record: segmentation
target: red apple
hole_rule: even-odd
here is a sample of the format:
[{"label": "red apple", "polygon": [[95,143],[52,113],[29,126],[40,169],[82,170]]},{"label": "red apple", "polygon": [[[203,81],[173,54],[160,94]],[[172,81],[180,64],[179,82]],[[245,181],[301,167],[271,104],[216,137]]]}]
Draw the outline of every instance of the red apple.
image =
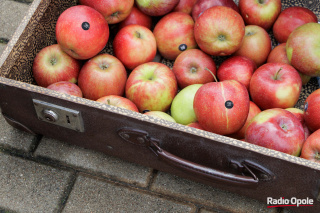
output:
[{"label": "red apple", "polygon": [[144,13],[151,16],[162,16],[167,14],[173,10],[177,5],[179,2],[179,0],[135,0],[135,2],[138,8]]},{"label": "red apple", "polygon": [[240,48],[245,32],[245,27],[244,22],[240,14],[234,10],[228,7],[222,6],[214,6],[204,11],[202,15],[196,20],[194,30],[195,38],[197,43],[201,50],[210,55],[217,56],[223,56],[230,55]]},{"label": "red apple", "polygon": [[194,6],[197,1],[198,0],[180,0],[176,7],[173,10],[173,12],[183,12],[188,14],[191,15],[192,10]]},{"label": "red apple", "polygon": [[314,91],[306,98],[304,106],[304,117],[305,123],[310,130],[311,132],[318,131],[316,130],[320,129],[320,89],[318,89]]},{"label": "red apple", "polygon": [[241,14],[244,20],[247,25],[257,25],[263,28],[267,31],[271,28],[274,23],[279,15],[281,11],[282,6],[281,4],[281,0],[239,0],[239,2],[238,6]]},{"label": "red apple", "polygon": [[297,102],[299,98],[302,86],[301,78],[298,72],[290,65],[283,63],[266,63],[257,69],[252,76],[250,83],[250,94],[253,102],[257,104],[261,110],[273,108],[290,108],[294,106]]},{"label": "red apple", "polygon": [[133,6],[131,11],[129,15],[124,20],[119,23],[119,29],[121,29],[126,26],[128,25],[135,24],[144,26],[148,28],[149,29],[151,29],[152,25],[152,18],[149,16],[140,11],[136,6]]},{"label": "red apple", "polygon": [[155,37],[159,53],[165,58],[171,60],[175,60],[178,55],[182,52],[188,49],[193,49],[197,48],[197,44],[194,37],[194,21],[190,15],[182,12],[171,12],[160,19],[155,26],[153,33]]},{"label": "red apple", "polygon": [[216,65],[212,57],[208,55],[202,51],[198,49],[190,49],[183,52],[178,56],[174,62],[172,69],[175,75],[180,89],[182,89],[190,85],[195,84],[203,84],[208,83],[214,81],[214,75],[216,75]]},{"label": "red apple", "polygon": [[138,66],[131,72],[128,78],[126,85],[125,91],[126,97],[136,104],[136,105],[141,113],[145,110],[156,111],[161,111],[165,112],[169,109],[174,97],[176,96],[178,87],[176,79],[174,74],[169,67],[164,64],[156,62],[149,62]]},{"label": "red apple", "polygon": [[205,10],[206,10],[214,6],[224,6],[229,7],[233,9],[237,12],[239,13],[240,12],[238,7],[236,3],[232,0],[198,0],[195,4],[192,10],[192,16],[195,21]]},{"label": "red apple", "polygon": [[227,80],[220,82],[213,82],[205,84],[199,88],[195,95],[194,100],[194,110],[199,123],[205,130],[218,134],[225,135],[232,134],[240,130],[245,123],[249,112],[249,107],[250,103],[249,96],[248,92],[245,86],[237,81],[233,80]]},{"label": "red apple", "polygon": [[310,131],[306,125],[304,119],[304,111],[300,109],[296,108],[287,108],[286,110],[290,112],[296,116],[301,123],[304,129],[305,133],[305,139],[306,139],[310,136],[311,132]]},{"label": "red apple", "polygon": [[191,123],[185,126],[187,126],[192,127],[197,129],[204,130],[202,126],[197,122],[192,122],[194,123]]},{"label": "red apple", "polygon": [[267,60],[268,56],[271,51],[272,46],[271,45],[271,39],[269,35],[266,30],[259,26],[255,25],[247,25],[245,28],[245,35],[242,43],[238,50],[233,55],[244,56],[248,58],[249,58],[255,62],[257,66],[258,67],[265,63]]},{"label": "red apple", "polygon": [[123,108],[137,112],[139,112],[138,108],[136,106],[133,102],[126,98],[121,96],[115,95],[106,95],[108,96],[104,96],[96,100],[98,102],[103,103],[114,106],[118,107]]},{"label": "red apple", "polygon": [[83,5],[89,6],[93,8],[102,14],[109,24],[113,24],[121,22],[123,20],[129,15],[134,4],[134,0],[120,0],[122,1],[116,0],[79,0],[79,3]]},{"label": "red apple", "polygon": [[273,109],[268,109],[261,112],[252,119],[249,125],[246,130],[245,137],[245,141],[250,143],[285,153],[296,156],[300,155],[302,146],[305,140],[304,129],[298,118],[288,111],[284,109],[276,108],[271,108]]},{"label": "red apple", "polygon": [[148,62],[152,61],[156,55],[157,50],[156,41],[154,35],[151,30],[143,26],[139,25],[128,25],[120,30],[115,36],[113,43],[114,54],[123,64],[128,69],[132,70],[139,65]]},{"label": "red apple", "polygon": [[299,26],[303,25],[303,24],[312,22],[317,23],[318,19],[316,15],[310,9],[299,6],[293,6],[283,10],[279,15],[273,26],[273,33],[276,40],[280,43],[285,43],[287,40],[292,31]]},{"label": "red apple", "polygon": [[127,78],[127,73],[125,68],[121,62],[115,57],[106,53],[104,54],[100,54],[94,57],[86,62],[81,69],[78,80],[78,84],[82,91],[85,98],[93,100],[96,100],[104,96],[111,95],[117,95],[122,96],[124,93],[125,86]]},{"label": "red apple", "polygon": [[319,155],[320,149],[320,129],[311,134],[306,140],[303,145],[300,157],[311,161],[319,163],[320,157],[320,153]]},{"label": "red apple", "polygon": [[[283,43],[278,45],[273,49],[272,49],[267,59],[267,63],[271,63],[272,62],[276,63],[280,62],[281,63],[285,63],[290,64],[290,63],[287,56],[286,49],[286,43]],[[311,78],[312,77],[304,74],[303,74],[297,70],[298,71],[302,81],[302,85],[306,85],[309,81]]]},{"label": "red apple", "polygon": [[310,22],[312,23],[307,23],[300,26],[293,30],[288,39],[286,45],[287,56],[291,65],[301,72],[303,74],[311,76],[320,76],[320,62],[319,58],[320,52],[318,46],[320,42],[320,24]]},{"label": "red apple", "polygon": [[67,81],[61,81],[54,83],[48,86],[47,88],[53,90],[63,93],[79,97],[83,97],[83,95],[81,89],[74,83]]},{"label": "red apple", "polygon": [[166,113],[162,111],[147,111],[149,112],[145,112],[144,114],[149,116],[162,119],[172,122],[176,123],[175,119],[173,117]]},{"label": "red apple", "polygon": [[245,138],[245,134],[246,130],[249,125],[251,121],[255,116],[261,112],[261,110],[254,102],[250,101],[250,104],[248,116],[245,123],[240,130],[236,132],[231,135],[227,135],[230,137],[237,139],[243,139]]},{"label": "red apple", "polygon": [[81,65],[79,61],[73,58],[64,52],[58,44],[54,44],[44,48],[39,51],[34,59],[32,68],[33,76],[36,82],[39,86],[46,87],[56,82],[63,81],[69,81],[73,83],[77,82],[78,77],[81,67]]},{"label": "red apple", "polygon": [[56,24],[56,38],[58,43],[65,52],[74,58],[79,59],[88,59],[93,57],[103,50],[107,43],[109,38],[109,27],[107,22],[104,18],[99,12],[92,8],[87,6],[81,5],[77,5],[69,8],[62,13],[59,17]]},{"label": "red apple", "polygon": [[249,88],[251,77],[253,73],[256,69],[256,65],[253,60],[243,56],[232,56],[222,62],[217,71],[217,76],[220,82],[221,81],[234,79],[232,80],[236,80],[245,85],[249,92]]}]

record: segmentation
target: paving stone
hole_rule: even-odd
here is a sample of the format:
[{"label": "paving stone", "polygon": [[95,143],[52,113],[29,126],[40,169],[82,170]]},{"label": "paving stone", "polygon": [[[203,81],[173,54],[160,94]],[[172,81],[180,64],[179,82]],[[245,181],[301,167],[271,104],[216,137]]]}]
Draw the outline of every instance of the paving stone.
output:
[{"label": "paving stone", "polygon": [[13,34],[17,28],[27,12],[29,8],[29,4],[21,3],[16,1],[6,0],[1,0],[0,3],[0,38],[7,38],[7,39],[11,38]]},{"label": "paving stone", "polygon": [[63,210],[64,213],[75,212],[137,212],[141,213],[160,212],[169,212],[182,213],[195,212],[195,206],[169,200],[152,195],[133,189],[124,187],[100,180],[80,175],[77,179],[72,191]]},{"label": "paving stone", "polygon": [[1,153],[0,154],[0,209],[3,208],[21,213],[26,212],[40,213],[47,212],[55,212],[57,211],[67,185],[72,173],[36,163],[35,162]]},{"label": "paving stone", "polygon": [[159,172],[156,177],[155,180],[151,186],[151,190],[161,193],[197,202],[209,207],[216,208],[237,213],[256,212],[277,212],[277,209],[268,209],[266,204],[261,203],[255,200],[250,199],[245,197],[212,187],[185,179],[163,172]]},{"label": "paving stone", "polygon": [[0,56],[1,56],[7,45],[2,43],[0,43]]},{"label": "paving stone", "polygon": [[150,177],[152,173],[152,169],[134,164],[126,161],[97,152],[75,146],[52,139],[47,138],[43,138],[36,151],[34,156],[40,156],[56,160],[69,165],[83,169],[88,170],[91,172],[98,173],[104,176],[114,178],[118,180],[144,187],[148,185]]},{"label": "paving stone", "polygon": [[0,116],[0,146],[5,148],[8,149],[13,149],[11,148],[25,152],[29,151],[32,147],[34,141],[38,139],[33,135],[17,129],[13,127],[7,123],[1,113]]}]

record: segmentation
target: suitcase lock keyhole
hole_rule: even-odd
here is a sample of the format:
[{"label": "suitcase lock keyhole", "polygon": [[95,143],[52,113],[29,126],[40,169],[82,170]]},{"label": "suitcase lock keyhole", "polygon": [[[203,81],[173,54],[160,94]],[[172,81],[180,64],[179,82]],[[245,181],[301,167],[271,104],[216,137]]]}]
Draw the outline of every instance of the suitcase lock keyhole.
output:
[{"label": "suitcase lock keyhole", "polygon": [[56,122],[58,120],[58,116],[57,113],[52,110],[48,109],[44,109],[46,110],[43,110],[43,115],[46,120],[52,122]]}]

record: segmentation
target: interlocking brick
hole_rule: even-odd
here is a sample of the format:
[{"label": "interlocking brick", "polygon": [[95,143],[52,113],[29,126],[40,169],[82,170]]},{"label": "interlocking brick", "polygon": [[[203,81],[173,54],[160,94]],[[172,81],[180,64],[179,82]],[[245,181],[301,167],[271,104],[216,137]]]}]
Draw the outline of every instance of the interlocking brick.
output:
[{"label": "interlocking brick", "polygon": [[80,175],[77,179],[63,211],[64,213],[75,212],[138,212],[142,213],[157,212],[169,212],[182,213],[195,212],[195,206],[170,200],[152,195],[139,190],[129,188],[104,181]]},{"label": "interlocking brick", "polygon": [[1,0],[0,3],[0,15],[1,13],[0,20],[0,38],[5,38],[10,39],[22,20],[25,15],[26,15],[29,8],[29,4],[21,3],[16,1],[6,0]]},{"label": "interlocking brick", "polygon": [[35,213],[52,212],[56,212],[60,207],[61,200],[64,196],[65,189],[70,181],[72,173],[62,170],[20,158],[11,156],[0,152],[0,209],[2,208],[22,213],[25,212],[29,213],[31,212]]},{"label": "interlocking brick", "polygon": [[162,194],[166,194],[184,199],[193,201],[204,205],[209,207],[216,208],[237,213],[256,212],[277,212],[277,209],[268,209],[266,204],[235,194],[222,190],[205,185],[185,179],[163,172],[159,172],[156,177],[155,180],[151,186],[151,189]]},{"label": "interlocking brick", "polygon": [[152,169],[138,165],[113,157],[105,155],[105,154],[82,148],[65,143],[52,139],[47,138],[43,138],[36,151],[34,156],[40,156],[48,158],[59,161],[63,163],[77,168],[84,169],[90,172],[98,173],[104,176],[114,178],[118,180],[137,185],[144,187],[148,186],[149,178],[152,173]]}]

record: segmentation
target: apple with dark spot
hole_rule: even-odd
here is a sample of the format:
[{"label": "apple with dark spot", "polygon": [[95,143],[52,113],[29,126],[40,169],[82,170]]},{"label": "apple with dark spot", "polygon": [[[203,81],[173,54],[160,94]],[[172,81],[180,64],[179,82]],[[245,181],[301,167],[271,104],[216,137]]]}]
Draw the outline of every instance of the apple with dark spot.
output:
[{"label": "apple with dark spot", "polygon": [[122,96],[116,95],[106,95],[108,96],[104,96],[96,100],[98,102],[114,106],[127,109],[132,111],[139,112],[138,108],[137,107],[133,102],[126,98]]},{"label": "apple with dark spot", "polygon": [[79,97],[83,97],[83,95],[81,89],[74,83],[67,81],[61,81],[54,83],[48,86],[47,88],[58,92],[62,93]]},{"label": "apple with dark spot", "polygon": [[84,60],[91,58],[98,54],[106,45],[109,39],[109,26],[107,22],[104,18],[101,13],[94,9],[88,6],[82,5],[77,5],[69,8],[64,11],[59,17],[56,24],[56,36],[57,42],[65,52],[74,58]]},{"label": "apple with dark spot", "polygon": [[195,95],[193,105],[196,117],[200,125],[207,131],[222,135],[227,135],[232,134],[240,130],[245,123],[249,112],[250,102],[249,95],[247,90],[245,86],[241,83],[235,80],[226,80],[221,82],[213,82],[205,84],[199,88]]}]

